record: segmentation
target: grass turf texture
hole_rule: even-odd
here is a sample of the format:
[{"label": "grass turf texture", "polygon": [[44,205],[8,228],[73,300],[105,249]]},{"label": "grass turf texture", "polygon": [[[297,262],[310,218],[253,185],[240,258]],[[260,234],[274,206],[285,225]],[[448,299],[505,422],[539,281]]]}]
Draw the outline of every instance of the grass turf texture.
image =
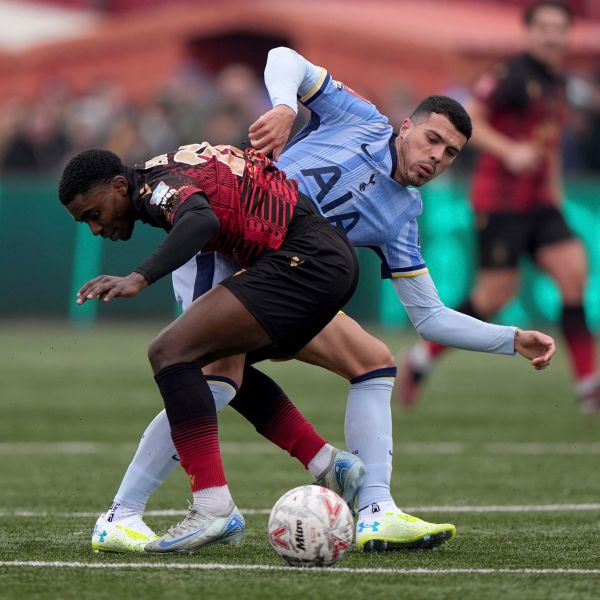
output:
[{"label": "grass turf texture", "polygon": [[[457,524],[458,536],[436,552],[370,554],[352,551],[339,566],[351,569],[399,569],[385,573],[279,570],[275,571],[173,570],[161,566],[212,563],[228,565],[284,565],[269,547],[265,533],[268,509],[285,490],[310,481],[306,472],[297,463],[265,441],[231,409],[221,414],[220,429],[225,467],[238,507],[259,511],[247,516],[247,534],[243,546],[210,548],[194,557],[167,556],[97,555],[90,551],[90,532],[96,518],[88,514],[106,510],[145,426],[162,405],[145,358],[145,348],[160,325],[130,327],[122,325],[82,330],[40,324],[0,325],[0,459],[3,465],[0,492],[0,561],[51,561],[92,563],[97,565],[152,564],[157,568],[108,569],[0,566],[0,598],[197,598],[203,596],[253,598],[337,597],[342,598],[596,598],[600,587],[600,574],[498,573],[500,569],[600,569],[600,553],[597,539],[600,511],[488,512],[417,511],[418,517]],[[392,490],[397,501],[406,507],[535,505],[595,503],[600,497],[598,470],[600,418],[580,416],[574,405],[564,351],[559,353],[551,370],[534,373],[523,360],[461,352],[447,354],[428,382],[420,406],[408,414],[394,407],[395,467]],[[342,444],[346,382],[316,368],[294,363],[263,364],[323,434],[334,443]],[[149,510],[185,509],[189,486],[178,469],[151,500]],[[405,351],[415,336],[384,336],[392,349]],[[148,523],[160,531],[181,517],[149,516]],[[432,573],[437,569],[491,569],[488,573]],[[58,444],[81,441],[80,446]]]}]

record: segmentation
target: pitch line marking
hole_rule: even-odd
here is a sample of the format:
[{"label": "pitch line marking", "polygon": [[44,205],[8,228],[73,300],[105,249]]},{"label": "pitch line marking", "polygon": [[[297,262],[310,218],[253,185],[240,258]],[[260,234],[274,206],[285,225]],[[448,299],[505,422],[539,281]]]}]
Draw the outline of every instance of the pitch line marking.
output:
[{"label": "pitch line marking", "polygon": [[[424,456],[477,454],[535,456],[571,456],[600,455],[600,442],[561,442],[553,443],[531,442],[436,442],[429,443],[404,442],[395,445],[396,455],[419,455]],[[137,444],[133,442],[122,442],[109,444],[104,442],[74,441],[45,443],[35,442],[0,442],[0,455],[36,455],[59,454],[97,454],[122,452],[133,453]],[[221,446],[221,453],[229,455],[239,454],[256,456],[275,454],[279,452],[278,448],[265,442],[251,442],[247,443],[223,442]],[[337,446],[344,446],[340,441]]]},{"label": "pitch line marking", "polygon": [[97,569],[130,569],[205,570],[244,571],[278,571],[290,574],[295,573],[311,574],[316,572],[320,573],[373,574],[404,575],[442,575],[465,574],[495,575],[499,574],[520,575],[600,575],[600,569],[561,568],[557,569],[542,568],[538,569],[526,568],[521,569],[463,568],[432,569],[422,568],[397,569],[391,568],[318,567],[299,569],[282,565],[248,564],[207,563],[109,563],[43,561],[0,561],[0,567],[11,568],[46,568]]},{"label": "pitch line marking", "polygon": [[4,442],[0,444],[0,455],[27,455],[60,454],[98,454],[98,444],[91,442],[53,442],[49,443],[33,442]]},{"label": "pitch line marking", "polygon": [[[499,505],[477,506],[462,505],[454,506],[410,506],[402,507],[404,511],[410,513],[488,513],[555,512],[566,511],[571,512],[600,511],[600,503],[581,503],[579,504],[554,504],[532,505]],[[45,518],[49,517],[72,518],[96,518],[100,515],[100,511],[72,512],[24,511],[11,511],[1,510],[0,518]],[[145,512],[145,517],[170,517],[185,516],[188,511],[175,509],[165,509],[161,510],[150,510]],[[256,509],[240,509],[244,515],[269,515],[270,508]]]}]

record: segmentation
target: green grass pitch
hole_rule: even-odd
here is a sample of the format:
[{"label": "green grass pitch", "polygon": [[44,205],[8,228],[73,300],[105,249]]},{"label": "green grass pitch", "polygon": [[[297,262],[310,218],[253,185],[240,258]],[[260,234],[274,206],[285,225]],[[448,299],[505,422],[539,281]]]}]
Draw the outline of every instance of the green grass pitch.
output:
[{"label": "green grass pitch", "polygon": [[[449,353],[429,380],[420,405],[408,414],[394,405],[394,458],[393,493],[398,503],[424,519],[457,524],[458,537],[436,551],[373,554],[352,551],[338,566],[319,572],[287,568],[269,547],[265,534],[268,509],[285,490],[311,481],[301,466],[258,436],[233,410],[224,410],[219,423],[225,467],[236,502],[247,514],[247,535],[241,547],[214,547],[192,557],[166,556],[100,555],[90,552],[90,533],[97,513],[107,509],[146,423],[162,406],[146,360],[146,346],[161,325],[113,325],[77,330],[54,324],[4,324],[0,331],[0,599],[125,598],[250,598],[571,599],[600,597],[600,417],[585,417],[577,413],[569,380],[566,353],[560,345],[554,366],[545,372],[534,372],[523,359],[459,352]],[[346,382],[316,368],[293,362],[264,364],[326,438],[342,445]],[[150,501],[149,511],[185,510],[189,492],[183,472],[178,469]],[[413,333],[383,336],[392,349],[402,354],[416,338]],[[153,515],[147,522],[161,531],[180,517]]]}]

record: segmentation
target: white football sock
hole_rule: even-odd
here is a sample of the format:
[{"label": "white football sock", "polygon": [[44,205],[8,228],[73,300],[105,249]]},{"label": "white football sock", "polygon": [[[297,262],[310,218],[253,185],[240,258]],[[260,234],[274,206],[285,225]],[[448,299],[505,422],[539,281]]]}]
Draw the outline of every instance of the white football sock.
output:
[{"label": "white football sock", "polygon": [[124,506],[119,503],[115,501],[112,504],[109,509],[105,514],[106,520],[110,522],[121,522],[133,518],[141,517],[142,513],[136,508],[131,508]]},{"label": "white football sock", "polygon": [[578,379],[576,382],[576,392],[579,397],[582,397],[593,392],[600,384],[599,376],[597,373],[593,373],[585,377]]},{"label": "white football sock", "polygon": [[374,520],[389,512],[402,513],[403,511],[396,506],[394,500],[387,500],[389,501],[375,502],[367,505],[359,511],[359,520],[367,521]]},{"label": "white football sock", "polygon": [[[171,437],[170,427],[165,410],[162,410],[149,425],[142,436],[137,450],[127,470],[111,506],[119,505],[113,512],[116,520],[136,514],[143,514],[148,500],[154,491],[164,482],[167,477],[179,463],[179,458]],[[214,379],[210,377],[207,379],[214,398],[217,411],[225,407],[234,397],[237,392],[237,388],[233,382],[226,378]]]},{"label": "white football sock", "polygon": [[333,455],[334,447],[327,442],[317,453],[309,463],[307,467],[308,471],[315,477],[320,476],[329,466]]},{"label": "white football sock", "polygon": [[345,436],[348,449],[364,462],[367,472],[364,481],[358,492],[358,506],[360,510],[372,503],[391,501],[390,484],[392,468],[392,456],[393,444],[392,435],[391,396],[395,377],[373,377],[365,380],[364,376],[355,379],[350,388],[347,405],[345,423]]},{"label": "white football sock", "polygon": [[227,485],[223,485],[202,489],[193,493],[193,507],[203,514],[222,516],[229,514],[233,508],[234,504],[229,489]]}]

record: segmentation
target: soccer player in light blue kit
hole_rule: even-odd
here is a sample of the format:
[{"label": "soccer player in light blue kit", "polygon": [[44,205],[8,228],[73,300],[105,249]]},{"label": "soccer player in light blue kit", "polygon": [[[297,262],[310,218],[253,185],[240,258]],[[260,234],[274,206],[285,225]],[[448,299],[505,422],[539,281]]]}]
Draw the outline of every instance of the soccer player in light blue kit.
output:
[{"label": "soccer player in light blue kit", "polygon": [[[382,276],[390,278],[416,329],[423,337],[458,348],[512,355],[517,352],[529,359],[536,370],[548,366],[555,350],[552,338],[542,333],[484,323],[444,307],[420,253],[417,220],[423,205],[417,188],[445,170],[453,161],[470,136],[470,120],[460,105],[445,97],[427,98],[409,119],[405,119],[396,137],[387,119],[373,105],[287,47],[270,51],[264,78],[274,107],[250,127],[250,138],[255,148],[273,154],[279,165],[319,207],[332,224],[343,228],[356,246],[371,247],[382,259]],[[295,357],[345,376],[351,383],[345,422],[346,444],[365,463],[368,473],[358,495],[357,547],[376,550],[417,547],[429,548],[452,537],[455,526],[431,524],[404,513],[396,505],[390,493],[392,442],[390,399],[396,370],[390,351],[346,315],[339,315]],[[94,548],[121,551],[143,551],[144,541],[154,535],[141,520],[147,499],[176,465],[168,423],[163,411],[148,427],[110,510],[98,520],[92,542]],[[184,309],[202,292],[236,270],[236,266],[207,256],[197,257],[174,273],[174,290]],[[214,363],[208,377],[218,410],[235,396],[243,364],[243,358]],[[309,124],[285,147],[297,110],[297,96],[313,112]],[[320,459],[327,463],[331,446]]]}]

